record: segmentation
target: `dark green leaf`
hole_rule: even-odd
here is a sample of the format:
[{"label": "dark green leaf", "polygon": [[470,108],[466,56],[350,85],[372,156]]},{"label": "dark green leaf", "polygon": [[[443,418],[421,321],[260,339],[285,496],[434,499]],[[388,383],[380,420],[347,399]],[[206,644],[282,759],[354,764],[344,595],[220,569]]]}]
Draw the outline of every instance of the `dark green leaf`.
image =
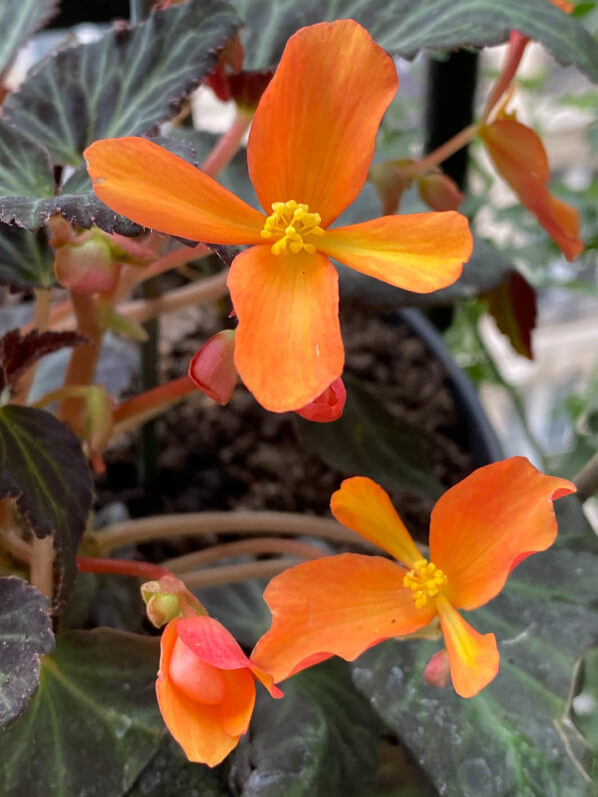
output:
[{"label": "dark green leaf", "polygon": [[0,223],[0,283],[8,285],[14,289],[47,288],[52,287],[55,283],[53,267],[54,257],[53,253],[47,242],[47,237],[43,229],[37,233]]},{"label": "dark green leaf", "polygon": [[48,611],[48,601],[39,591],[21,579],[13,577],[0,578],[0,726],[4,726],[22,714],[28,702],[38,689],[40,669],[40,656],[51,653],[54,648],[54,637],[51,618]]},{"label": "dark green leaf", "polygon": [[39,691],[19,720],[0,734],[3,762],[0,772],[0,793],[14,797],[31,797],[40,793],[40,783],[44,794],[53,797],[120,797],[130,787],[156,751],[163,726],[157,707],[154,686],[158,662],[158,640],[99,628],[89,632],[73,632],[57,637],[56,653],[43,660]]},{"label": "dark green leaf", "polygon": [[322,21],[340,18],[353,18],[367,28],[375,40],[390,53],[411,58],[421,49],[450,51],[463,46],[484,46],[497,44],[507,40],[513,28],[544,44],[562,64],[574,64],[592,80],[598,80],[598,47],[589,34],[578,21],[566,15],[546,0],[472,0],[387,0],[383,4],[376,0],[346,0],[342,3],[318,0],[279,0],[274,4],[266,0],[234,0],[234,5],[245,23],[241,34],[246,53],[245,70],[263,70],[278,62],[287,39],[300,27]]},{"label": "dark green leaf", "polygon": [[353,665],[355,683],[385,721],[407,745],[434,782],[439,792],[450,797],[479,797],[483,795],[525,795],[531,797],[581,797],[592,793],[585,767],[589,764],[587,746],[566,718],[569,695],[577,658],[598,641],[595,585],[598,578],[598,546],[574,496],[557,501],[560,531],[559,544],[547,552],[530,557],[514,571],[500,597],[467,616],[478,631],[496,633],[501,651],[501,669],[495,681],[473,699],[460,699],[451,688],[437,689],[423,684],[424,665],[439,645],[424,641],[388,642],[366,653]]},{"label": "dark green leaf", "polygon": [[140,775],[131,790],[127,792],[126,797],[227,797],[231,794],[225,784],[223,768],[213,769],[188,761],[180,748],[172,738],[168,737],[163,743],[157,753]]},{"label": "dark green leaf", "polygon": [[225,626],[241,644],[248,648],[252,648],[260,637],[271,627],[271,615],[263,599],[263,592],[266,585],[265,581],[252,580],[243,582],[216,586],[198,591],[197,596],[208,612]]},{"label": "dark green leaf", "polygon": [[65,347],[71,347],[83,343],[86,339],[75,331],[54,331],[48,330],[41,332],[35,329],[22,336],[19,329],[8,331],[0,340],[0,391],[6,387],[14,384],[31,365],[44,356]]},{"label": "dark green leaf", "polygon": [[583,734],[593,751],[595,759],[596,774],[598,774],[598,647],[592,649],[584,658],[581,663],[580,682],[579,692],[572,701],[572,717],[576,725]]},{"label": "dark green leaf", "polygon": [[337,659],[303,672],[284,683],[285,697],[274,701],[261,689],[249,734],[243,738],[233,758],[231,779],[235,792],[243,797],[315,797],[319,795],[340,795],[359,794],[374,774],[377,741],[381,727],[365,700],[356,692],[351,683],[347,665]]},{"label": "dark green leaf", "polygon": [[3,107],[3,119],[26,133],[47,148],[56,163],[79,165],[83,150],[96,139],[148,133],[177,113],[183,101],[215,65],[218,50],[224,46],[237,30],[239,22],[231,7],[220,0],[190,0],[154,14],[150,19],[132,28],[121,24],[96,42],[63,49],[44,61],[31,73],[18,91],[8,96]]},{"label": "dark green leaf", "polygon": [[344,379],[347,390],[347,400],[342,418],[332,423],[316,424],[297,418],[296,425],[300,439],[309,450],[315,452],[329,465],[349,475],[359,474],[370,477],[389,489],[411,489],[428,497],[437,498],[443,490],[431,474],[424,441],[412,425],[402,418],[390,414],[370,391],[362,387],[357,379],[345,374]]},{"label": "dark green leaf", "polygon": [[0,220],[9,224],[16,220],[18,224],[35,230],[40,224],[33,222],[36,205],[40,200],[53,197],[55,192],[55,182],[52,168],[47,151],[32,140],[15,129],[5,124],[0,124]]},{"label": "dark green leaf", "polygon": [[80,442],[70,429],[47,412],[29,407],[8,405],[0,408],[0,497],[15,497],[18,509],[25,523],[36,536],[42,538],[54,533],[54,544],[57,551],[55,566],[57,583],[55,604],[58,608],[68,595],[76,570],[75,559],[78,546],[86,526],[92,498],[92,483],[90,471],[82,451]]},{"label": "dark green leaf", "polygon": [[0,77],[11,64],[20,47],[40,28],[53,16],[57,9],[57,0],[1,0],[0,5],[0,30],[2,34],[0,38]]}]

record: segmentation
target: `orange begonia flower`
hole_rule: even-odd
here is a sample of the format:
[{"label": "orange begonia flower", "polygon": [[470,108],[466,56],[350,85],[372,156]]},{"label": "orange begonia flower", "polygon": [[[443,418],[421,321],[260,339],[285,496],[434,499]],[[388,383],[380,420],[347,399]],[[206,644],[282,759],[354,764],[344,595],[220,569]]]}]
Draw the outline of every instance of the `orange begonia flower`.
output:
[{"label": "orange begonia flower", "polygon": [[247,151],[250,177],[266,215],[250,207],[192,165],[146,139],[135,137],[94,142],[85,153],[96,193],[109,207],[143,225],[175,236],[217,244],[253,244],[234,259],[227,282],[239,324],[234,359],[242,380],[263,406],[272,411],[295,410],[315,399],[343,372],[344,356],[338,317],[338,278],[329,256],[379,280],[422,294],[445,287],[457,280],[473,246],[466,218],[455,212],[392,216],[338,228],[328,228],[361,191],[372,159],[378,126],[399,85],[393,61],[356,21],[343,20],[306,27],[290,37],[277,70],[259,103],[251,129]]},{"label": "orange begonia flower", "polygon": [[551,196],[548,185],[550,175],[547,154],[540,138],[532,129],[511,118],[500,116],[491,123],[480,127],[480,135],[499,174],[503,177],[520,199],[522,204],[535,215],[539,222],[570,261],[580,254],[584,247],[579,235],[579,216],[576,209]]},{"label": "orange begonia flower", "polygon": [[265,686],[273,697],[281,697],[282,693],[273,683],[272,677],[249,660],[232,635],[217,621],[211,617],[199,615],[170,621],[162,633],[160,667],[156,688],[160,711],[170,732],[183,749],[189,761],[204,763],[211,767],[220,763],[238,743],[240,736],[247,732],[255,702],[255,678]]},{"label": "orange begonia flower", "polygon": [[383,557],[352,554],[343,554],[303,563],[272,579],[263,595],[273,614],[272,628],[260,639],[251,658],[279,681],[334,654],[351,661],[372,645],[391,637],[412,634],[438,617],[446,645],[454,689],[464,698],[475,695],[495,677],[499,667],[499,655],[494,634],[479,635],[456,609],[474,609],[488,602],[501,591],[511,570],[530,554],[548,548],[556,537],[557,527],[551,500],[576,490],[568,480],[541,474],[525,458],[515,457],[477,470],[445,493],[432,510],[430,536],[430,562],[422,556],[382,488],[365,476],[346,479],[331,500],[331,510],[338,520],[402,562],[406,568]]}]

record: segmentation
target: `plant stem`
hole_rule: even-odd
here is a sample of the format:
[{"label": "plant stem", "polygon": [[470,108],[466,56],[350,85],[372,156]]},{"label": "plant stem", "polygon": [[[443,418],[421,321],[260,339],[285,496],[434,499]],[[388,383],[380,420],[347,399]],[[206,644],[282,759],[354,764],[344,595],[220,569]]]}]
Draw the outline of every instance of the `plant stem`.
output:
[{"label": "plant stem", "polygon": [[598,452],[596,452],[574,477],[573,481],[577,488],[579,498],[582,502],[598,492]]},{"label": "plant stem", "polygon": [[257,554],[280,553],[307,560],[319,558],[327,555],[325,551],[310,544],[294,540],[288,540],[269,537],[235,541],[214,546],[171,559],[162,564],[172,572],[177,573],[198,568],[206,564],[229,557],[250,554]]},{"label": "plant stem", "polygon": [[[90,340],[89,344],[81,344],[73,349],[65,377],[64,386],[75,386],[88,385],[93,382],[98,362],[101,352],[101,345],[104,331],[99,322],[97,312],[95,299],[91,296],[71,292],[70,296],[77,323],[77,330]],[[77,431],[79,427],[79,417],[84,407],[84,399],[72,397],[63,399],[58,406],[57,417],[68,423]]]},{"label": "plant stem", "polygon": [[170,575],[170,571],[161,566],[145,562],[140,561],[92,557],[77,557],[77,567],[80,572],[84,572],[123,575],[131,576],[150,580],[159,579],[164,576]]},{"label": "plant stem", "polygon": [[99,554],[104,554],[117,548],[149,540],[183,536],[202,536],[222,533],[263,534],[269,532],[286,536],[293,535],[312,536],[344,543],[358,544],[364,547],[372,547],[355,533],[330,519],[284,512],[252,511],[218,512],[206,512],[174,514],[143,518],[112,525],[94,535],[95,544]]},{"label": "plant stem", "polygon": [[146,267],[128,266],[128,270],[123,273],[118,287],[113,297],[114,302],[118,302],[125,296],[137,285],[160,274],[211,254],[211,250],[204,244],[200,243],[194,247],[182,246],[158,258],[152,263]]},{"label": "plant stem", "polygon": [[547,466],[546,456],[541,445],[529,424],[526,411],[520,395],[514,386],[507,380],[503,376],[485,342],[479,330],[478,323],[478,319],[465,306],[472,333],[477,344],[483,355],[495,379],[507,392],[512,402],[517,414],[523,430],[529,442],[536,452],[544,470]]},{"label": "plant stem", "polygon": [[438,148],[422,159],[413,163],[399,168],[400,174],[403,179],[411,179],[419,174],[430,170],[439,165],[449,157],[472,141],[476,136],[480,126],[476,124],[472,124],[462,130]]},{"label": "plant stem", "polygon": [[176,311],[191,304],[215,300],[227,294],[226,281],[229,272],[224,271],[177,289],[173,290],[162,296],[152,299],[145,299],[135,300],[124,304],[119,307],[119,313],[131,319],[142,323],[163,314]]},{"label": "plant stem", "polygon": [[54,558],[53,539],[53,535],[49,535],[41,539],[34,536],[31,549],[30,578],[32,585],[45,595],[50,603],[52,602],[53,590],[53,562]]},{"label": "plant stem", "polygon": [[[50,314],[51,302],[51,292],[47,289],[35,289],[35,306],[34,315],[31,324],[32,329],[42,331],[47,328]],[[38,361],[35,361],[25,373],[19,379],[13,391],[12,402],[18,404],[23,404],[27,403],[29,393],[35,377]]]},{"label": "plant stem", "polygon": [[295,566],[298,561],[294,558],[280,558],[263,561],[231,565],[211,568],[190,573],[181,573],[180,577],[189,589],[203,588],[221,584],[237,582],[259,578],[270,578],[291,567]]},{"label": "plant stem", "polygon": [[117,436],[148,421],[160,414],[169,407],[181,400],[189,394],[194,392],[198,389],[189,377],[187,375],[158,386],[122,403],[114,410],[113,417],[114,425],[112,437]]},{"label": "plant stem", "polygon": [[232,159],[238,150],[245,134],[252,120],[252,115],[238,108],[230,129],[223,134],[201,166],[201,170],[209,176],[215,178],[220,172]]},{"label": "plant stem", "polygon": [[26,542],[22,539],[12,530],[0,531],[0,547],[11,555],[15,559],[31,565],[32,555],[32,545]]},{"label": "plant stem", "polygon": [[529,38],[521,34],[517,31],[512,31],[510,37],[508,50],[498,78],[491,90],[486,103],[482,117],[482,123],[485,123],[493,109],[500,99],[510,86],[514,78],[527,45]]}]

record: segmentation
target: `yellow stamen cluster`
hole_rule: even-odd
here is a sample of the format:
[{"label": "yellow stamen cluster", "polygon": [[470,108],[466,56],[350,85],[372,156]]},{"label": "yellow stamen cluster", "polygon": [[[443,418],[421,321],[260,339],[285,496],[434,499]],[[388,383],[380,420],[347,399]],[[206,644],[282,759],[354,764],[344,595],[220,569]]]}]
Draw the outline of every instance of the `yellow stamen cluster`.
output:
[{"label": "yellow stamen cluster", "polygon": [[278,255],[288,249],[291,253],[296,254],[304,250],[309,254],[314,254],[316,250],[315,244],[304,241],[307,236],[320,236],[324,234],[324,230],[320,226],[321,218],[318,213],[310,213],[308,205],[291,200],[285,202],[276,202],[272,204],[273,213],[267,218],[264,228],[260,233],[263,238],[278,237],[271,249],[273,254]]},{"label": "yellow stamen cluster", "polygon": [[403,583],[405,587],[409,588],[413,591],[415,604],[418,609],[425,607],[429,598],[433,598],[439,595],[442,589],[447,583],[447,578],[443,571],[436,566],[435,564],[424,559],[420,559],[414,563],[413,568],[405,575]]}]

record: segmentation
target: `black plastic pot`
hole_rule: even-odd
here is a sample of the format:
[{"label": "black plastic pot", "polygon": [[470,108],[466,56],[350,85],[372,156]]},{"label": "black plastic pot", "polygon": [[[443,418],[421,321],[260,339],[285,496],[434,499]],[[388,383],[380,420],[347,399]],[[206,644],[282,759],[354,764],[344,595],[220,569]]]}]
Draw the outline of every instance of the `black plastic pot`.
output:
[{"label": "black plastic pot", "polygon": [[458,422],[458,442],[471,454],[473,463],[476,468],[504,458],[501,444],[479,399],[476,389],[467,375],[456,363],[452,355],[435,328],[419,311],[412,309],[402,309],[397,312],[397,318],[418,335],[432,355],[439,359],[445,368],[456,405]]}]

